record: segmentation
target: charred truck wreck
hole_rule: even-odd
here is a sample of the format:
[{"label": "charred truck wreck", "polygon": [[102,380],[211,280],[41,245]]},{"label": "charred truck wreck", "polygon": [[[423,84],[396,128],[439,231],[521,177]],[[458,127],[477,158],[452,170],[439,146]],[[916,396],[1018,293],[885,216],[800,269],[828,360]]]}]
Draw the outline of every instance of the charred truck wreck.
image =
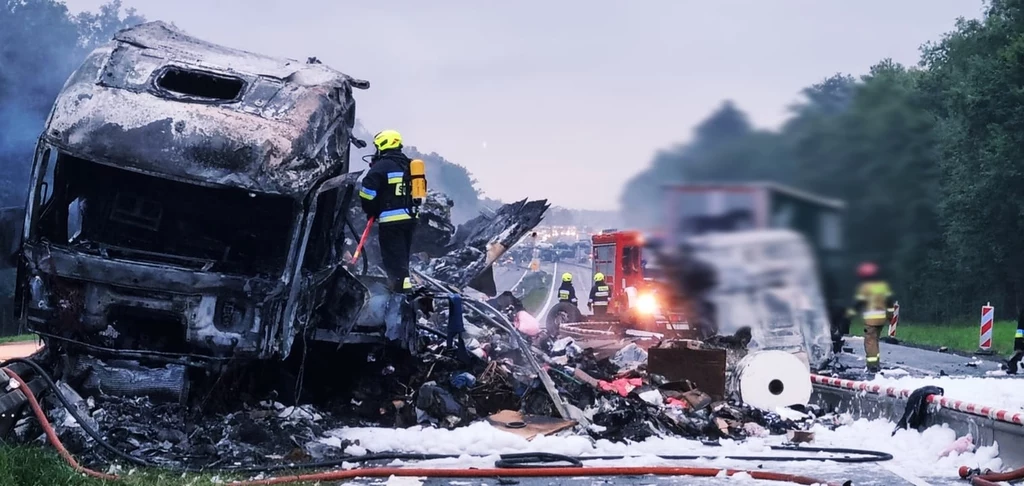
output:
[{"label": "charred truck wreck", "polygon": [[[365,145],[351,135],[356,116],[353,91],[370,85],[318,63],[271,58],[204,42],[159,21],[118,32],[112,42],[92,52],[60,92],[37,145],[17,273],[16,312],[28,328],[44,337],[49,354],[71,360],[62,367],[72,371],[97,358],[112,360],[95,368],[117,368],[113,360],[133,360],[126,372],[142,362],[187,381],[185,367],[221,371],[224,363],[286,360],[298,336],[339,346],[351,343],[394,344],[409,350],[416,333],[415,310],[384,288],[382,274],[364,259],[358,278],[344,265],[366,218],[354,210],[353,193],[360,173],[349,173],[350,145]],[[513,230],[486,228],[473,241],[500,241],[509,247],[539,220],[547,206],[543,201],[528,203],[536,212]],[[425,216],[434,240],[456,232],[453,225]],[[435,253],[474,250],[434,244]],[[435,205],[447,212],[450,201]],[[486,245],[474,255],[487,254]]]}]

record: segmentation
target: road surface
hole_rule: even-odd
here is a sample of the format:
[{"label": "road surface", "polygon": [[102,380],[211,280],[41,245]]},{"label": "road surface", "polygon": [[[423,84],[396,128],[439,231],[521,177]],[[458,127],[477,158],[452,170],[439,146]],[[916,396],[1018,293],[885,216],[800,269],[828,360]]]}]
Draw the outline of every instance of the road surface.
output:
[{"label": "road surface", "polygon": [[29,356],[38,350],[41,346],[37,341],[33,340],[34,341],[12,343],[4,344],[0,344],[0,361],[4,361],[13,358],[21,358]]},{"label": "road surface", "polygon": [[562,274],[567,273],[572,274],[572,282],[575,289],[578,302],[578,306],[584,314],[591,314],[586,305],[588,300],[592,282],[592,272],[590,268],[579,264],[564,262],[559,262],[554,264],[548,263],[541,266],[543,270],[554,273],[554,280],[551,287],[548,299],[538,316],[545,316],[550,308],[557,302],[557,292],[562,280]]},{"label": "road surface", "polygon": [[513,289],[528,271],[528,267],[516,265],[498,265],[496,264],[493,269],[496,288],[499,294],[504,291]]},{"label": "road surface", "polygon": [[[580,308],[585,315],[590,313],[586,306],[592,283],[592,271],[590,267],[578,264],[565,262],[553,263],[543,261],[540,265],[540,271],[554,274],[553,285],[549,287],[548,299],[537,317],[544,316],[549,308],[557,302],[557,289],[561,282],[561,275],[567,272],[573,274],[573,284],[576,290]],[[529,270],[515,265],[495,266],[494,274],[497,291],[512,290]]]},{"label": "road surface", "polygon": [[[999,357],[991,358],[968,357],[905,346],[882,343],[881,345],[881,361],[884,369],[899,368],[904,370],[915,376],[925,376],[945,374],[953,376],[962,376],[985,377],[989,373],[1000,369]],[[862,337],[846,337],[846,346],[852,353],[843,353],[840,357],[840,363],[853,369],[861,369],[865,368],[863,341]]]}]

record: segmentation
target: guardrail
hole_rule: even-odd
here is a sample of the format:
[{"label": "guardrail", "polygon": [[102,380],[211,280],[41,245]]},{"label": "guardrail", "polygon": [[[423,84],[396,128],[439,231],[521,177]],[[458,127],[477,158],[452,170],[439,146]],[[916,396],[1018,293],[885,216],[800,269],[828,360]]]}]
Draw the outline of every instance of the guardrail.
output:
[{"label": "guardrail", "polygon": [[[929,416],[927,425],[946,424],[960,436],[971,433],[977,446],[985,446],[998,443],[1000,457],[1005,465],[1015,468],[1024,466],[1024,412],[1016,412],[967,402],[941,396],[930,395],[927,400],[939,409]],[[815,401],[837,411],[850,413],[855,418],[881,418],[896,421],[903,414],[907,399],[912,391],[892,386],[885,386],[865,382],[815,375],[811,376]]]},{"label": "guardrail", "polygon": [[[1024,425],[1024,412],[1017,412],[971,403],[942,396],[930,395],[926,399],[931,403],[943,408],[1016,425]],[[812,383],[816,384],[836,387],[856,391],[862,391],[874,394],[904,399],[908,398],[913,390],[902,389],[895,387],[885,387],[880,385],[863,382],[816,375],[811,375]]]}]

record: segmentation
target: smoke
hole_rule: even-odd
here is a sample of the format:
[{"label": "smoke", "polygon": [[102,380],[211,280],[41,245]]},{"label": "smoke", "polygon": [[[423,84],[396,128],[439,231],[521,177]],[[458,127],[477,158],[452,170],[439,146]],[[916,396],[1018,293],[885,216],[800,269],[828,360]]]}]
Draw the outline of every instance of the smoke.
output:
[{"label": "smoke", "polygon": [[0,206],[23,205],[25,200],[25,195],[35,144],[41,132],[53,102],[66,80],[88,53],[99,44],[108,41],[118,30],[145,21],[130,8],[122,16],[120,0],[115,0],[101,7],[98,13],[85,12],[72,17],[64,3],[53,0],[7,0],[0,8],[0,175]]}]

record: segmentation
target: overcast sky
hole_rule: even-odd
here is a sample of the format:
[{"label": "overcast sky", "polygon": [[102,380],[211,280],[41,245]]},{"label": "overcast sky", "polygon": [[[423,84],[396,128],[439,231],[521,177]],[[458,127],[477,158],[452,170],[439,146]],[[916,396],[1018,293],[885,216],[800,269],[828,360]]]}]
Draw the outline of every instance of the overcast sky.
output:
[{"label": "overcast sky", "polygon": [[[313,55],[334,68],[371,82],[371,90],[357,92],[358,116],[371,131],[394,127],[402,133],[407,143],[468,167],[487,196],[510,200],[523,197],[546,198],[558,206],[599,209],[616,209],[623,182],[648,165],[656,151],[689,139],[693,127],[724,99],[733,99],[759,127],[777,127],[786,117],[786,107],[796,100],[800,89],[835,73],[861,74],[886,56],[906,64],[917,64],[920,45],[952,29],[957,17],[980,18],[982,0],[519,0],[502,2],[478,0],[391,0],[386,2],[323,0],[122,0],[151,20],[171,21],[194,36],[232,47],[302,60]],[[66,0],[71,11],[94,10],[104,0]]]}]

